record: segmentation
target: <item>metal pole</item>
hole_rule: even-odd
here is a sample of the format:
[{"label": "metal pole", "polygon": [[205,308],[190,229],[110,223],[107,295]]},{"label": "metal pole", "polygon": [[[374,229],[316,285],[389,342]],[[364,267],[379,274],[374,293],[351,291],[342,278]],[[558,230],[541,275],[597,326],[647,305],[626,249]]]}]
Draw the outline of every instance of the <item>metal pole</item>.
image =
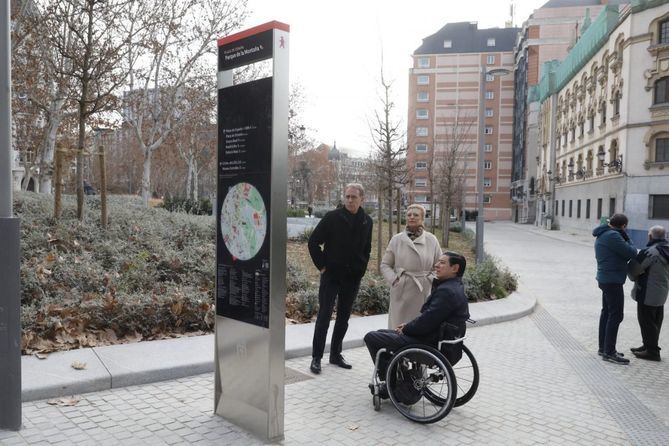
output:
[{"label": "metal pole", "polygon": [[21,365],[20,332],[20,238],[19,218],[13,218],[12,201],[12,193],[13,181],[11,155],[12,151],[11,136],[11,53],[10,30],[10,8],[8,0],[0,3],[0,247],[0,281],[1,287],[0,294],[0,429],[20,430],[21,424]]},{"label": "metal pole", "polygon": [[484,255],[483,248],[484,226],[484,148],[485,141],[484,140],[485,135],[484,131],[485,95],[486,70],[483,64],[480,69],[479,98],[479,115],[478,124],[479,142],[478,146],[477,191],[477,209],[478,209],[476,221],[476,261],[478,265],[483,261]]},{"label": "metal pole", "polygon": [[551,230],[553,222],[555,218],[554,212],[555,194],[555,186],[556,186],[554,178],[558,175],[558,170],[556,164],[556,144],[557,106],[557,95],[553,94],[550,98],[551,102],[550,106],[551,106],[549,141],[549,161],[548,170],[554,172],[551,179],[549,176],[549,192],[550,202],[548,203],[547,220],[547,229]]}]

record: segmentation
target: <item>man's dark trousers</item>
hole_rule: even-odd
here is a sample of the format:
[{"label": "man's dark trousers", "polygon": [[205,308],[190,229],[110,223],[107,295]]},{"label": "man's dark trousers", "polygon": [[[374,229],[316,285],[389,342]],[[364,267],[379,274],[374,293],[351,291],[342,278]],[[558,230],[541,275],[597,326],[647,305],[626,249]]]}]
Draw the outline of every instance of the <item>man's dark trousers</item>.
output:
[{"label": "man's dark trousers", "polygon": [[658,355],[660,350],[658,343],[659,336],[663,320],[664,310],[664,306],[648,306],[638,302],[637,307],[637,315],[642,337],[644,347],[649,354]]},{"label": "man's dark trousers", "polygon": [[600,315],[599,328],[599,350],[606,354],[613,355],[616,351],[616,347],[617,335],[619,326],[623,319],[624,297],[623,284],[603,283],[599,283],[599,287],[602,291],[602,310]]},{"label": "man's dark trousers", "polygon": [[354,300],[358,291],[361,279],[351,274],[341,273],[337,274],[327,270],[321,275],[319,293],[319,309],[315,327],[312,350],[312,357],[321,359],[324,352],[328,330],[335,303],[337,301],[337,312],[330,350],[330,358],[336,358],[341,355],[343,339],[348,329],[348,323]]},{"label": "man's dark trousers", "polygon": [[[364,341],[368,349],[373,362],[376,362],[376,354],[381,348],[385,348],[389,351],[396,351],[407,345],[414,344],[421,344],[422,342],[418,339],[401,334],[391,329],[381,329],[376,331],[370,332],[365,335]],[[378,374],[381,379],[385,379],[386,370],[390,356],[386,351],[381,356],[378,369]]]}]

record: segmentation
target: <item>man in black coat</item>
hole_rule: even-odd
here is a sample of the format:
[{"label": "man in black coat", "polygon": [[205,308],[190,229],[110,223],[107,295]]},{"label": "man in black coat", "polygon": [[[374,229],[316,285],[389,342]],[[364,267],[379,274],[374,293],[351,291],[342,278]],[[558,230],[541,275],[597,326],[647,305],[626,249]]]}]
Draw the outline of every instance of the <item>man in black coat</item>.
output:
[{"label": "man in black coat", "polygon": [[313,337],[311,371],[317,374],[321,372],[321,359],[323,355],[330,322],[336,299],[337,305],[337,315],[330,348],[330,363],[348,369],[352,367],[342,356],[342,343],[348,327],[348,322],[354,301],[362,278],[365,274],[371,251],[371,242],[373,222],[361,206],[364,198],[364,188],[359,184],[353,183],[346,186],[344,206],[327,213],[315,228],[308,242],[309,251],[314,264],[321,273],[319,292],[319,309]]},{"label": "man in black coat", "polygon": [[[439,341],[440,325],[444,322],[449,322],[454,325],[463,328],[463,336],[465,323],[470,316],[462,279],[466,266],[466,259],[460,254],[453,252],[447,251],[440,258],[435,267],[436,277],[433,282],[431,294],[421,309],[421,314],[410,322],[398,326],[395,330],[383,329],[367,333],[364,340],[374,363],[378,351],[382,348],[386,348],[391,351],[395,351],[409,344],[424,344],[436,348]],[[379,368],[379,377],[384,377],[389,356],[386,352],[381,358]]]}]

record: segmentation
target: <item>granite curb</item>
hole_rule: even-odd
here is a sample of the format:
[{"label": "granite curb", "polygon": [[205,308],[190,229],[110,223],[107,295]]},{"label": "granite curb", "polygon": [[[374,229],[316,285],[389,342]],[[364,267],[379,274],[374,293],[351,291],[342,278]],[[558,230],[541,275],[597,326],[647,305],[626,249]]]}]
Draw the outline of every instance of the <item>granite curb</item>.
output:
[{"label": "granite curb", "polygon": [[[214,334],[82,349],[53,353],[42,359],[32,356],[22,356],[22,398],[24,402],[104,390],[180,378],[214,371]],[[521,318],[533,312],[536,304],[536,298],[515,292],[506,299],[470,304],[471,318],[477,321],[472,327],[482,326]],[[314,323],[286,326],[286,359],[310,355]],[[387,315],[351,318],[344,344],[345,349],[363,346],[363,337],[367,332],[387,326]],[[75,362],[85,363],[84,370],[76,370],[71,366]]]}]

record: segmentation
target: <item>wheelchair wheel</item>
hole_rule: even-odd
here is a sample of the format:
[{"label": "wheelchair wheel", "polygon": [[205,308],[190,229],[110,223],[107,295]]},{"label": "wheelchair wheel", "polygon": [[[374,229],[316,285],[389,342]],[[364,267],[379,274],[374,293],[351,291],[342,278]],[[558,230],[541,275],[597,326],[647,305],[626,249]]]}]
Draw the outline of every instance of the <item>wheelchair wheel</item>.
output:
[{"label": "wheelchair wheel", "polygon": [[463,345],[463,354],[461,359],[457,364],[452,367],[456,377],[457,391],[458,396],[455,401],[454,407],[458,407],[467,403],[476,393],[479,383],[479,369],[476,360],[471,352],[467,347]]},{"label": "wheelchair wheel", "polygon": [[386,378],[387,389],[391,402],[402,415],[411,420],[420,423],[432,423],[443,419],[450,411],[455,403],[456,395],[456,378],[450,365],[443,355],[435,349],[427,346],[409,346],[397,352],[393,357],[388,367]]}]

